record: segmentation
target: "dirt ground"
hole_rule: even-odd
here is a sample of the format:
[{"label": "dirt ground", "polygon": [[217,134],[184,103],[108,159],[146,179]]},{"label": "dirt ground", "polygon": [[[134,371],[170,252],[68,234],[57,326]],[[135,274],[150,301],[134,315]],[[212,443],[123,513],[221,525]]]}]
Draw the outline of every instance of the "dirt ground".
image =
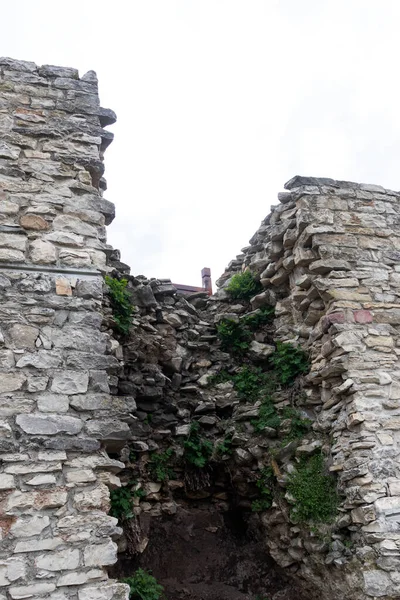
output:
[{"label": "dirt ground", "polygon": [[118,578],[130,576],[139,566],[150,571],[165,588],[165,597],[169,600],[313,600],[312,594],[294,583],[283,570],[278,568],[266,552],[262,540],[255,537],[255,533],[240,512],[233,512],[222,514],[209,507],[205,508],[181,508],[176,515],[168,517],[144,519],[141,524],[141,529],[146,531],[149,542],[146,549],[139,558],[122,554],[109,575]]}]

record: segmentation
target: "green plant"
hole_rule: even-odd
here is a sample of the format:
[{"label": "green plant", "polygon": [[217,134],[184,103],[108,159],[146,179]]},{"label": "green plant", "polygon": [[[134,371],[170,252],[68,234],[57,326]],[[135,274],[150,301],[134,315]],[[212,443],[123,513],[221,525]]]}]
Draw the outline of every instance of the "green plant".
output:
[{"label": "green plant", "polygon": [[216,445],[216,452],[217,456],[230,455],[231,455],[233,451],[232,448],[232,436],[228,436],[223,439],[223,441]]},{"label": "green plant", "polygon": [[222,319],[217,325],[217,334],[221,342],[221,349],[235,355],[243,355],[248,349],[252,335],[250,331],[232,319]]},{"label": "green plant", "polygon": [[338,502],[338,498],[335,480],[332,475],[326,473],[325,468],[323,455],[319,453],[310,457],[302,459],[296,468],[295,472],[289,476],[287,488],[289,494],[293,497],[295,504],[291,514],[293,519],[299,522],[331,522],[336,513]]},{"label": "green plant", "polygon": [[163,482],[169,479],[174,475],[173,471],[169,465],[172,456],[174,452],[172,448],[168,448],[165,452],[159,453],[152,453],[149,464],[149,468],[151,476],[158,482]]},{"label": "green plant", "polygon": [[121,521],[127,520],[133,517],[133,507],[132,498],[131,485],[127,485],[129,486],[114,489],[110,491],[110,497],[111,505],[110,509],[109,514],[114,517]]},{"label": "green plant", "polygon": [[241,398],[254,402],[259,398],[262,393],[267,393],[272,390],[273,380],[270,373],[263,372],[261,368],[245,365],[241,369],[238,373],[232,376],[235,388]]},{"label": "green plant", "polygon": [[268,428],[278,429],[281,423],[281,420],[270,398],[266,398],[262,403],[259,409],[258,415],[257,419],[253,419],[252,423],[255,428],[257,432],[262,432],[265,428],[270,427]]},{"label": "green plant", "polygon": [[164,589],[151,574],[151,573],[140,568],[139,567],[132,577],[122,579],[121,581],[128,584],[130,588],[130,592],[129,596],[130,600],[160,600],[163,596]]},{"label": "green plant", "polygon": [[133,306],[131,300],[131,295],[127,289],[128,280],[113,278],[109,276],[105,276],[105,281],[108,287],[115,326],[115,328],[120,334],[127,335],[129,332],[133,310]]},{"label": "green plant", "polygon": [[290,428],[288,433],[284,441],[284,445],[292,441],[300,439],[306,435],[310,431],[312,423],[310,419],[303,417],[302,416],[299,411],[291,407],[285,407],[282,412],[282,419],[290,419]]},{"label": "green plant", "polygon": [[252,502],[252,512],[261,512],[266,510],[271,507],[273,498],[273,483],[274,477],[272,469],[269,467],[264,467],[261,471],[258,479],[256,485],[259,490],[260,496],[259,498]]},{"label": "green plant", "polygon": [[283,385],[292,385],[298,375],[308,372],[309,368],[309,361],[307,356],[301,348],[295,346],[290,343],[283,343],[278,341],[276,344],[276,349],[270,358],[270,363],[274,370],[279,383]]},{"label": "green plant", "polygon": [[265,325],[270,323],[274,320],[275,312],[274,307],[270,306],[258,310],[251,314],[242,317],[241,322],[245,324],[251,331],[256,331]]},{"label": "green plant", "polygon": [[232,381],[232,375],[228,373],[229,372],[224,369],[222,369],[222,370],[215,374],[211,376],[208,380],[208,381],[207,385],[211,386],[230,381]]},{"label": "green plant", "polygon": [[260,282],[256,278],[251,271],[244,271],[246,272],[234,274],[225,290],[233,300],[248,300],[258,293],[263,289]]},{"label": "green plant", "polygon": [[211,457],[213,450],[213,444],[208,440],[200,436],[200,426],[197,422],[193,422],[191,425],[189,434],[187,438],[184,442],[184,459],[189,463],[196,467],[201,468],[205,467]]}]

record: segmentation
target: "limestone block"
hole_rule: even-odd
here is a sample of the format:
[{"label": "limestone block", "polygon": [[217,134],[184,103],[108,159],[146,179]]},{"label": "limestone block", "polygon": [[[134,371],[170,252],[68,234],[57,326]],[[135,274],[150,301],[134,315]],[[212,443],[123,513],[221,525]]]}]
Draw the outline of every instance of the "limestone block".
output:
[{"label": "limestone block", "polygon": [[53,224],[53,229],[71,232],[75,234],[91,237],[97,237],[97,232],[96,228],[84,222],[80,219],[74,216],[66,215],[60,215],[54,219]]},{"label": "limestone block", "polygon": [[3,199],[0,203],[0,213],[2,214],[13,215],[18,214],[19,210],[19,206],[17,203],[4,200]]},{"label": "limestone block", "polygon": [[117,419],[110,419],[94,420],[94,419],[86,422],[86,429],[89,434],[97,439],[104,440],[128,440],[131,436],[130,428],[128,424]]},{"label": "limestone block", "polygon": [[32,262],[42,264],[54,264],[57,260],[57,249],[52,243],[39,239],[30,243],[30,257]]},{"label": "limestone block", "polygon": [[84,395],[76,395],[70,400],[70,404],[75,410],[82,411],[96,411],[100,410],[107,411],[107,415],[118,414],[123,414],[126,416],[127,414],[136,410],[136,401],[131,397],[121,397],[111,396],[108,394],[91,394],[89,393]]},{"label": "limestone block", "polygon": [[87,391],[89,381],[89,377],[87,373],[82,371],[75,371],[64,370],[55,373],[50,390],[55,393],[68,395],[81,394]]},{"label": "limestone block", "polygon": [[57,351],[39,350],[36,352],[27,353],[18,360],[16,365],[18,368],[29,367],[34,367],[39,370],[44,369],[50,369],[57,368],[61,363],[62,358],[60,352]]},{"label": "limestone block", "polygon": [[50,520],[48,516],[35,515],[31,517],[21,517],[16,520],[11,527],[11,532],[14,537],[19,538],[26,538],[41,534],[50,524]]},{"label": "limestone block", "polygon": [[108,512],[110,504],[108,487],[103,484],[100,484],[91,490],[76,493],[74,497],[74,506],[81,511],[89,511],[99,509]]},{"label": "limestone block", "polygon": [[27,390],[32,393],[36,392],[43,391],[46,389],[49,379],[48,377],[43,377],[37,376],[39,377],[29,377],[27,383]]},{"label": "limestone block", "polygon": [[62,264],[74,267],[81,268],[86,267],[90,267],[92,263],[91,262],[90,254],[87,252],[82,250],[68,249],[61,249],[59,253],[59,259]]},{"label": "limestone block", "polygon": [[130,589],[127,584],[106,582],[100,586],[98,583],[96,586],[89,586],[79,589],[78,594],[79,600],[129,600],[129,593]]},{"label": "limestone block", "polygon": [[14,234],[10,233],[0,233],[0,248],[5,248],[24,252],[26,248],[26,237],[23,235]]},{"label": "limestone block", "polygon": [[37,399],[37,407],[40,412],[48,412],[63,413],[68,412],[69,406],[69,401],[68,396],[59,394],[52,394],[51,393],[40,395]]},{"label": "limestone block", "polygon": [[23,386],[27,378],[23,374],[17,373],[0,373],[0,393],[5,393],[20,390]]},{"label": "limestone block", "polygon": [[388,594],[391,586],[391,580],[389,574],[383,571],[379,570],[371,570],[363,573],[364,578],[365,592],[368,595],[374,597],[382,597]]},{"label": "limestone block", "polygon": [[14,476],[10,474],[0,474],[0,490],[3,490],[12,489],[16,487],[15,483]]},{"label": "limestone block", "polygon": [[44,236],[43,240],[50,242],[54,242],[58,244],[63,246],[78,247],[83,247],[85,243],[83,235],[79,235],[66,231],[52,231]]},{"label": "limestone block", "polygon": [[82,327],[78,329],[77,327],[66,325],[62,329],[49,327],[43,328],[43,332],[51,341],[55,348],[78,350],[84,352],[90,352],[102,354],[106,351],[106,346],[107,336],[101,332],[89,327]]},{"label": "limestone block", "polygon": [[56,484],[57,480],[55,476],[50,474],[41,474],[43,475],[38,475],[30,479],[25,481],[26,485],[33,486],[43,486],[41,485],[51,486]]},{"label": "limestone block", "polygon": [[57,471],[61,471],[62,467],[61,462],[56,462],[52,461],[46,462],[33,462],[26,461],[18,463],[13,463],[5,466],[4,472],[17,475],[35,473],[44,473]]},{"label": "limestone block", "polygon": [[96,476],[92,470],[88,469],[77,470],[69,469],[64,471],[65,478],[67,483],[83,483],[96,481]]},{"label": "limestone block", "polygon": [[5,248],[0,248],[0,262],[22,262],[25,260],[25,256],[23,252],[18,250],[13,250]]},{"label": "limestone block", "polygon": [[267,358],[273,354],[275,350],[274,346],[258,342],[254,340],[250,343],[249,352],[255,359],[260,359],[262,360]]},{"label": "limestone block", "polygon": [[51,538],[39,539],[40,540],[35,539],[26,541],[18,541],[14,549],[14,553],[25,553],[42,551],[47,550],[53,550],[60,546],[64,542],[59,538],[53,538],[49,537]]},{"label": "limestone block", "polygon": [[8,331],[8,335],[14,348],[24,348],[31,349],[35,348],[35,343],[37,339],[39,332],[38,328],[29,325],[25,325],[17,323],[11,326],[11,327]]},{"label": "limestone block", "polygon": [[85,566],[102,566],[115,564],[117,561],[117,550],[118,548],[116,544],[110,540],[109,542],[105,544],[89,545],[85,548],[84,553],[84,562]]},{"label": "limestone block", "polygon": [[56,551],[49,553],[38,555],[35,559],[35,567],[49,571],[59,571],[75,569],[79,566],[80,558],[78,549],[67,548],[68,549]]},{"label": "limestone block", "polygon": [[74,435],[80,432],[83,426],[83,422],[77,418],[69,416],[57,416],[37,414],[27,414],[23,415],[17,415],[16,422],[25,433],[33,434],[54,435],[61,433],[65,433],[68,435]]},{"label": "limestone block", "polygon": [[11,586],[8,590],[10,595],[13,600],[18,600],[26,598],[34,597],[38,597],[52,592],[56,589],[56,585],[53,583],[43,582],[20,586]]}]

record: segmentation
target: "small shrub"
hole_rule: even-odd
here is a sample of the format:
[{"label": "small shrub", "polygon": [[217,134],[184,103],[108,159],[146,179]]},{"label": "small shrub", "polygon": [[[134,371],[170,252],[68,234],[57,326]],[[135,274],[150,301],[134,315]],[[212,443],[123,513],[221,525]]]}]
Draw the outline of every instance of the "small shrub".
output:
[{"label": "small shrub", "polygon": [[233,300],[248,300],[264,289],[251,271],[244,271],[246,272],[234,274],[225,290]]},{"label": "small shrub", "polygon": [[243,355],[248,349],[252,336],[251,332],[240,324],[231,319],[223,319],[217,326],[217,333],[221,343],[221,349],[234,355]]},{"label": "small shrub", "polygon": [[123,335],[127,335],[130,328],[133,310],[133,306],[131,300],[131,295],[127,289],[128,280],[124,279],[119,280],[119,279],[106,276],[105,281],[109,289],[109,292],[115,325],[116,331]]},{"label": "small shrub", "polygon": [[133,516],[133,512],[132,493],[129,484],[128,486],[114,489],[110,493],[111,507],[109,513],[112,516],[116,518],[120,521],[131,519]]},{"label": "small shrub", "polygon": [[152,453],[149,464],[149,470],[151,475],[155,480],[159,482],[163,482],[169,479],[174,476],[173,471],[169,464],[172,456],[174,452],[172,448],[168,448],[165,452],[159,453]]},{"label": "small shrub", "polygon": [[252,512],[260,512],[264,511],[268,509],[272,506],[273,494],[273,485],[274,477],[272,469],[270,467],[266,467],[261,470],[260,475],[256,483],[257,488],[259,489],[260,497],[256,500],[252,502]]},{"label": "small shrub", "polygon": [[200,426],[197,422],[193,422],[191,426],[189,436],[184,442],[184,459],[189,463],[196,467],[201,468],[205,467],[209,461],[213,451],[213,444],[208,440],[200,436]]},{"label": "small shrub", "polygon": [[300,416],[302,415],[298,411],[290,407],[288,407],[283,409],[282,414],[282,419],[291,419],[289,434],[285,437],[284,444],[286,444],[292,441],[300,439],[306,435],[310,431],[312,423],[310,419]]},{"label": "small shrub", "polygon": [[309,368],[309,361],[307,356],[301,348],[288,343],[277,342],[275,352],[270,358],[270,362],[275,372],[278,382],[284,385],[292,385],[298,375],[308,372]]},{"label": "small shrub", "polygon": [[281,423],[281,420],[271,400],[272,399],[267,398],[260,406],[258,415],[257,419],[254,419],[252,423],[255,428],[257,432],[261,432],[267,427],[275,429],[278,429]]},{"label": "small shrub", "polygon": [[216,452],[217,456],[230,455],[231,455],[233,451],[232,448],[232,437],[230,436],[226,436],[223,441],[216,445]]},{"label": "small shrub", "polygon": [[292,511],[292,517],[298,522],[331,522],[337,511],[338,498],[335,481],[332,475],[325,473],[323,454],[319,453],[301,461],[297,467],[295,472],[289,476],[287,489],[295,501],[295,505]]},{"label": "small shrub", "polygon": [[122,579],[121,581],[128,584],[130,588],[130,592],[129,596],[130,600],[160,600],[163,596],[164,589],[150,573],[140,568],[139,568],[132,577]]},{"label": "small shrub", "polygon": [[274,320],[275,312],[274,307],[269,306],[258,310],[254,314],[246,315],[241,319],[241,323],[243,323],[252,331],[256,331],[265,325],[270,323]]},{"label": "small shrub", "polygon": [[256,367],[245,365],[239,372],[232,377],[235,388],[242,399],[252,401],[256,401],[262,393],[266,393],[266,390],[270,388],[272,382],[271,375],[262,371],[261,367]]}]

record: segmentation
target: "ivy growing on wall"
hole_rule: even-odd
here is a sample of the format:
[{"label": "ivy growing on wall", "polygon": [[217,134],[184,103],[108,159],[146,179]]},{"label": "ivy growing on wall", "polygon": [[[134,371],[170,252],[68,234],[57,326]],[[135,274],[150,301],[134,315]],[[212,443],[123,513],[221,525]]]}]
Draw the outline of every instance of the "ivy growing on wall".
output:
[{"label": "ivy growing on wall", "polygon": [[119,279],[108,276],[105,276],[105,282],[108,286],[111,303],[111,307],[113,312],[113,318],[115,325],[115,330],[122,335],[127,335],[130,329],[134,307],[131,299],[131,295],[127,288],[128,281],[125,279]]}]

